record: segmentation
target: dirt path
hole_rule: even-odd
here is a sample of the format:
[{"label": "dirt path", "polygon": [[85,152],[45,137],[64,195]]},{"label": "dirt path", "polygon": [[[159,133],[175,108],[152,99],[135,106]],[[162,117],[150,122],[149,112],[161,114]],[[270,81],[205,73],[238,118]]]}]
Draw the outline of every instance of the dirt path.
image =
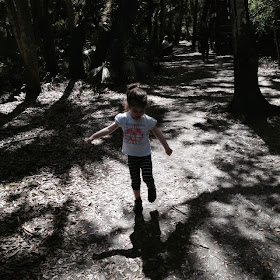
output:
[{"label": "dirt path", "polygon": [[[24,112],[1,129],[1,163],[0,208],[1,212],[0,229],[0,279],[60,279],[153,279],[226,279],[280,279],[280,173],[279,116],[263,121],[248,121],[231,117],[225,109],[233,94],[233,70],[231,57],[216,57],[211,53],[209,64],[202,63],[199,54],[190,52],[189,45],[183,41],[176,50],[173,59],[166,59],[162,64],[161,74],[144,86],[150,95],[152,103],[148,113],[156,117],[175,153],[170,157],[166,156],[157,139],[152,139],[154,172],[159,198],[151,205],[147,200],[146,189],[143,185],[144,215],[135,216],[132,210],[133,199],[125,157],[120,153],[121,141],[121,130],[103,140],[91,149],[83,145],[82,138],[109,123],[122,108],[123,94],[107,90],[102,93],[95,93],[86,85],[79,82],[72,84],[47,84],[39,99],[41,105],[27,108]],[[264,63],[260,69],[259,79],[262,92],[272,104],[280,105],[278,72],[271,64]],[[64,92],[64,100],[59,99]]]}]

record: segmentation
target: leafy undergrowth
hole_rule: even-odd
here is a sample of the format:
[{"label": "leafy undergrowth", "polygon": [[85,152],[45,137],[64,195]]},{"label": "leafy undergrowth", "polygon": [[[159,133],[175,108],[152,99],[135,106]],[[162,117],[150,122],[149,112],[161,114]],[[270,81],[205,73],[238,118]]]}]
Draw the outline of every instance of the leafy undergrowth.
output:
[{"label": "leafy undergrowth", "polygon": [[[190,52],[187,42],[182,42],[176,50],[173,57],[162,60],[159,74],[148,84],[141,85],[148,91],[151,103],[147,113],[156,118],[174,152],[171,157],[167,156],[157,140],[152,136],[154,177],[156,181],[158,198],[152,205],[147,200],[146,187],[142,186],[144,214],[135,216],[133,212],[133,197],[125,156],[121,154],[122,133],[119,129],[112,135],[98,142],[91,149],[85,145],[83,139],[95,131],[111,123],[117,113],[123,110],[123,93],[107,89],[97,92],[81,81],[68,81],[45,84],[36,104],[30,105],[3,125],[1,129],[0,242],[0,278],[4,280],[45,279],[213,279],[280,279],[280,206],[279,170],[280,164],[279,117],[275,116],[262,120],[248,120],[231,116],[226,109],[233,94],[233,69],[231,56],[216,57],[212,52],[208,64],[202,63],[199,53]],[[259,77],[261,91],[272,104],[279,105],[279,75],[276,65],[263,59],[260,66]],[[14,100],[5,96],[0,106],[0,111],[7,114],[22,104],[23,97],[19,96]]]}]

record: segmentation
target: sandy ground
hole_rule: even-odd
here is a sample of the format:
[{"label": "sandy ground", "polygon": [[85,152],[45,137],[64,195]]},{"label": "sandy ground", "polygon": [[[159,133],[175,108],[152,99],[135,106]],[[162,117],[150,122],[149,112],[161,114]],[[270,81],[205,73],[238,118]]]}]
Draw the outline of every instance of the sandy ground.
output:
[{"label": "sandy ground", "polygon": [[[152,204],[147,201],[146,187],[142,184],[143,215],[133,215],[133,196],[125,156],[121,154],[122,133],[118,130],[89,149],[83,142],[84,137],[112,122],[115,116],[122,108],[124,94],[108,89],[95,93],[90,86],[80,81],[73,83],[50,83],[45,85],[36,105],[27,108],[1,128],[0,240],[0,278],[4,280],[13,279],[99,279],[196,279],[255,279],[280,279],[280,172],[279,117],[274,116],[264,120],[245,120],[242,116],[234,117],[225,111],[233,95],[233,66],[231,56],[216,56],[211,52],[209,63],[202,63],[199,53],[191,52],[188,42],[181,42],[173,57],[163,60],[158,75],[142,85],[149,94],[151,105],[147,113],[155,117],[174,151],[171,157],[167,156],[157,140],[152,137],[154,175],[157,187],[158,199]],[[271,61],[262,60],[260,64],[259,79],[261,91],[272,104],[280,105],[279,92],[280,81],[278,68]],[[19,97],[12,102],[1,102],[0,107],[1,113],[10,111],[22,101]]]}]

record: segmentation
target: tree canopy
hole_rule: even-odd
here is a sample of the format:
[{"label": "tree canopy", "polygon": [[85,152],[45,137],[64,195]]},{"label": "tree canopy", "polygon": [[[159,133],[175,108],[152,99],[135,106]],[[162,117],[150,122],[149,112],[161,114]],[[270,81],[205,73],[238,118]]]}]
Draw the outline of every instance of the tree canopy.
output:
[{"label": "tree canopy", "polygon": [[279,46],[278,40],[279,34],[280,6],[280,2],[276,0],[249,0],[249,6],[250,18],[252,22],[254,27],[257,40],[259,44],[259,48],[261,53],[265,55],[272,56],[277,56],[279,61],[278,44]]}]

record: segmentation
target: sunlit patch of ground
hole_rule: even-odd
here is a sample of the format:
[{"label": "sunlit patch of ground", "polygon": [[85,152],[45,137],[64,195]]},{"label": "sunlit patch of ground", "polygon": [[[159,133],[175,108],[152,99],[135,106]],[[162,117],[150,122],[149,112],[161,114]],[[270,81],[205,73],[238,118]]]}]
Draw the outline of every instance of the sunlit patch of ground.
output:
[{"label": "sunlit patch of ground", "polygon": [[[280,227],[280,193],[279,188],[280,176],[279,117],[275,116],[267,120],[247,122],[243,119],[236,119],[226,112],[226,108],[233,95],[233,73],[231,56],[217,57],[211,52],[209,65],[202,62],[199,53],[192,53],[186,48],[190,46],[182,43],[176,51],[173,59],[162,61],[162,74],[154,78],[153,84],[144,84],[152,103],[147,112],[156,118],[170,145],[174,151],[171,157],[167,156],[158,141],[152,137],[154,175],[157,188],[157,200],[152,204],[147,201],[147,188],[142,184],[143,216],[135,216],[133,212],[133,199],[126,159],[121,153],[122,133],[118,131],[98,142],[91,149],[83,143],[83,138],[113,121],[116,114],[123,109],[124,94],[107,89],[98,93],[92,91],[89,85],[79,81],[74,84],[65,102],[61,102],[69,81],[59,84],[47,84],[38,99],[38,106],[30,107],[3,127],[0,142],[1,153],[0,220],[1,264],[0,279],[130,279],[257,279],[280,279]],[[279,84],[276,76],[277,68],[263,63],[259,71],[260,89],[273,104],[279,104]]]}]

